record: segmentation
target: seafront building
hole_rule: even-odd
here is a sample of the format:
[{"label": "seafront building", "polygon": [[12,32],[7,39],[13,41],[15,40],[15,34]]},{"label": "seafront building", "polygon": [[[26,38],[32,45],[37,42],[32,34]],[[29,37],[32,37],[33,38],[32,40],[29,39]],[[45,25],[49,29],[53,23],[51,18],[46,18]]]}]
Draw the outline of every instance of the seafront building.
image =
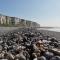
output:
[{"label": "seafront building", "polygon": [[9,24],[7,25],[11,24],[11,17],[7,16],[6,17],[6,24]]},{"label": "seafront building", "polygon": [[21,26],[26,27],[26,20],[22,19],[21,18],[21,23],[20,21]]},{"label": "seafront building", "polygon": [[18,23],[22,20],[19,18],[15,18],[15,24],[20,24]]},{"label": "seafront building", "polygon": [[3,15],[3,17],[1,14],[0,19],[0,23],[2,24],[6,24],[6,16]]},{"label": "seafront building", "polygon": [[40,26],[38,23],[27,20],[18,18],[17,17],[13,17],[7,16],[0,14],[0,25],[7,26],[16,26],[29,27],[36,27]]},{"label": "seafront building", "polygon": [[27,27],[31,27],[32,26],[31,23],[33,22],[26,20],[26,23]]}]

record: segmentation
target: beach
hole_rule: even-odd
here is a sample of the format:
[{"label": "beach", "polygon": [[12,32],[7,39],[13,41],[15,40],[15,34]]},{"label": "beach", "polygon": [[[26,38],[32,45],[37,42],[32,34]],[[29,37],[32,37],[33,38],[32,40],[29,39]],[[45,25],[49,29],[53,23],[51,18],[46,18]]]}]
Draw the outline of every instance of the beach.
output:
[{"label": "beach", "polygon": [[19,28],[20,27],[0,27],[0,35],[4,33],[8,33],[7,32],[15,30]]},{"label": "beach", "polygon": [[54,37],[58,40],[60,40],[60,32],[51,31],[47,30],[38,30],[45,35],[49,35],[50,37]]},{"label": "beach", "polygon": [[[58,40],[60,40],[60,32],[52,31],[41,29],[36,29],[45,35],[49,35],[50,37],[54,37]],[[3,33],[1,34],[6,33],[10,31],[18,30],[20,27],[0,27],[0,34]]]},{"label": "beach", "polygon": [[[60,55],[60,50],[59,52],[57,48],[59,48],[59,43],[58,45],[59,41],[58,41],[56,41],[59,40],[60,38],[59,39],[60,32],[56,32],[45,30],[38,30],[35,28],[30,29],[32,28],[25,28],[11,27],[0,27],[1,28],[0,31],[3,35],[0,36],[0,59],[17,60],[15,59],[21,60],[19,59],[24,60],[34,60],[35,59],[35,55],[37,60],[39,59],[40,60],[42,58],[46,59],[47,60],[51,59],[50,60],[52,59],[50,58],[55,58],[55,55],[57,58],[57,55],[59,59]],[[58,40],[54,39],[56,38],[52,38],[53,37],[56,37],[57,39]],[[4,32],[7,34],[2,33]],[[51,37],[51,38],[52,39],[48,39],[50,38]],[[48,35],[49,37],[47,38]],[[3,53],[3,57],[2,55]],[[47,59],[46,57],[47,55]]]}]

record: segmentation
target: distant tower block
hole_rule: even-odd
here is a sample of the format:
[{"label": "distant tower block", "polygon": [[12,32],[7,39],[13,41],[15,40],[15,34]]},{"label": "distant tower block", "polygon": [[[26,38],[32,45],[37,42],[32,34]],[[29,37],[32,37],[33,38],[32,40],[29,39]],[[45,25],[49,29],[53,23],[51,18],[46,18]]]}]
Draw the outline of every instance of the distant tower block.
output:
[{"label": "distant tower block", "polygon": [[15,24],[19,24],[20,20],[19,18],[15,18]]},{"label": "distant tower block", "polygon": [[6,17],[6,22],[7,24],[11,24],[11,17],[7,16]]},{"label": "distant tower block", "polygon": [[6,24],[6,16],[1,16],[1,24]]}]

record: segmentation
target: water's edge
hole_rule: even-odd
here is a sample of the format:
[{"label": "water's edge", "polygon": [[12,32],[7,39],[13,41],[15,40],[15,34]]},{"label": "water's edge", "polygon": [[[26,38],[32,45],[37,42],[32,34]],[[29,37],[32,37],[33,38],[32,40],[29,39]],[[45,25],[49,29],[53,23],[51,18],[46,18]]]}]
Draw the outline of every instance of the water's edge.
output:
[{"label": "water's edge", "polygon": [[[49,35],[57,38],[57,40],[60,40],[60,32],[56,31],[54,31],[46,29],[36,29],[38,30],[42,33],[46,35]],[[10,31],[15,30],[21,27],[0,27],[0,35],[2,33],[6,33]]]}]

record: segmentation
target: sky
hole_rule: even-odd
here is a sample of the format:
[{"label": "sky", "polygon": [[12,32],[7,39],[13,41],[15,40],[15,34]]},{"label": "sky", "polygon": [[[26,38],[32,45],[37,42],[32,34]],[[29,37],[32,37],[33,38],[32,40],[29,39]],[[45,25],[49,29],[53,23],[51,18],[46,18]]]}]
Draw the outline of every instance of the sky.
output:
[{"label": "sky", "polygon": [[60,0],[0,0],[0,13],[4,15],[13,16],[25,19],[26,20],[30,20],[38,23],[42,26],[49,26],[60,27]]}]

